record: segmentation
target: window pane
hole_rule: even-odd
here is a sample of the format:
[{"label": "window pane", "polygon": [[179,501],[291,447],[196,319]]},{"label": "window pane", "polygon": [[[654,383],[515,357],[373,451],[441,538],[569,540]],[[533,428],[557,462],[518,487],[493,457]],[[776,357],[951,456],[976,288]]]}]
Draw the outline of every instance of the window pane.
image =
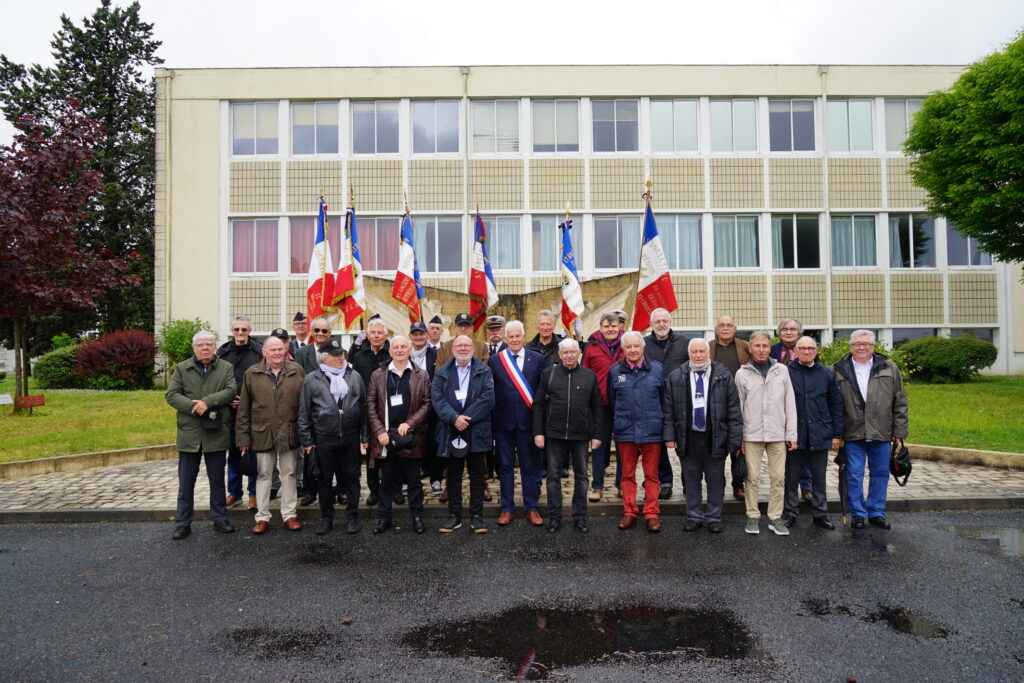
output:
[{"label": "window pane", "polygon": [[315,132],[315,103],[292,103],[292,149],[294,154],[314,154]]},{"label": "window pane", "polygon": [[533,152],[552,152],[556,151],[555,103],[551,101],[533,101],[532,105],[533,119]]},{"label": "window pane", "polygon": [[674,151],[673,126],[673,107],[671,101],[651,101],[652,150],[656,152],[667,152]]},{"label": "window pane", "polygon": [[947,255],[948,265],[961,266],[966,266],[970,264],[969,257],[969,248],[968,239],[958,231],[952,223],[947,223]]},{"label": "window pane", "polygon": [[254,272],[254,221],[232,221],[232,271],[238,273]]},{"label": "window pane", "polygon": [[738,216],[736,220],[737,224],[737,238],[738,266],[743,267],[757,267],[759,263],[759,255],[758,220],[756,216]]},{"label": "window pane", "polygon": [[277,230],[278,226],[276,220],[258,220],[255,225],[255,265],[254,272],[277,272]]},{"label": "window pane", "polygon": [[519,103],[515,101],[501,101],[496,103],[495,146],[495,151],[506,153],[517,153],[519,149],[519,126],[518,111]]},{"label": "window pane", "polygon": [[488,252],[493,268],[497,270],[518,270],[520,266],[520,219],[516,217],[484,218],[487,237]]},{"label": "window pane", "polygon": [[712,151],[732,151],[732,103],[728,101],[710,101],[711,137]]},{"label": "window pane", "polygon": [[372,154],[375,150],[375,107],[373,102],[354,102],[352,105],[353,153],[358,154]]},{"label": "window pane", "polygon": [[797,268],[818,268],[820,265],[818,216],[798,216],[796,222]]},{"label": "window pane", "polygon": [[855,216],[854,221],[855,265],[860,266],[876,266],[875,227],[875,220],[873,216]]},{"label": "window pane", "polygon": [[556,125],[557,151],[563,152],[579,152],[579,125],[578,102],[572,99],[571,101],[557,101],[556,106]]},{"label": "window pane", "polygon": [[735,100],[733,104],[734,145],[735,151],[756,151],[757,146],[756,135],[756,102],[752,100]]},{"label": "window pane", "polygon": [[676,216],[670,215],[657,215],[656,219],[658,231],[667,263],[669,269],[678,269],[678,230],[676,224]]},{"label": "window pane", "polygon": [[848,216],[832,216],[831,237],[832,256],[831,262],[834,267],[845,267],[854,265],[853,224],[853,218]]},{"label": "window pane", "polygon": [[593,144],[595,152],[615,151],[615,135],[614,102],[607,100],[597,100],[592,102],[593,114]]},{"label": "window pane", "polygon": [[435,148],[434,135],[435,137],[434,102],[417,101],[412,103],[411,109],[413,128],[413,153],[435,153]]},{"label": "window pane", "polygon": [[638,102],[634,100],[615,102],[616,126],[616,151],[639,151],[638,136]]},{"label": "window pane", "polygon": [[714,216],[713,222],[714,240],[715,267],[736,267],[736,236],[735,218],[731,216]]},{"label": "window pane", "polygon": [[769,119],[770,147],[771,151],[792,151],[792,138],[790,104],[789,100],[770,100],[769,105]]},{"label": "window pane", "polygon": [[459,105],[458,101],[441,101],[436,103],[437,141],[437,153],[454,153],[459,151],[459,132],[458,127]]},{"label": "window pane", "polygon": [[890,215],[889,219],[890,225],[890,249],[891,253],[890,266],[894,268],[908,268],[912,266],[911,256],[910,219],[909,215]]},{"label": "window pane", "polygon": [[316,153],[321,154],[336,154],[338,150],[338,104],[331,102],[317,102],[316,107],[316,123],[317,127],[316,138]]},{"label": "window pane", "polygon": [[378,154],[391,153],[398,153],[399,149],[399,102],[377,102],[376,107],[376,150]]},{"label": "window pane", "polygon": [[594,217],[595,267],[600,268],[616,268],[618,263],[617,252],[617,220],[613,217]]},{"label": "window pane", "polygon": [[561,237],[557,228],[558,219],[551,217],[543,217],[535,216],[532,220],[532,264],[534,270],[545,271],[554,271],[559,269],[558,260],[558,248]]},{"label": "window pane", "polygon": [[494,101],[482,102],[473,102],[473,119],[472,123],[473,137],[473,152],[491,153],[495,152],[495,118]]},{"label": "window pane", "polygon": [[773,268],[795,268],[794,255],[793,221],[792,217],[784,217],[772,216],[772,240]]},{"label": "window pane", "polygon": [[935,267],[934,221],[929,214],[913,214],[914,232],[913,236],[914,244],[914,267]]},{"label": "window pane", "polygon": [[619,219],[619,251],[618,268],[639,268],[641,240],[641,217],[623,217]]},{"label": "window pane", "polygon": [[850,147],[851,151],[873,151],[872,117],[872,103],[867,100],[854,100],[849,102]]},{"label": "window pane", "polygon": [[814,151],[815,147],[814,114],[814,105],[812,100],[793,100],[792,105],[793,147],[794,151]]},{"label": "window pane", "polygon": [[421,272],[436,272],[435,246],[436,228],[436,218],[412,218],[413,238],[416,253]]},{"label": "window pane", "polygon": [[255,104],[256,111],[255,116],[256,146],[256,154],[276,154],[278,150],[277,127],[277,118],[278,104],[271,102],[261,102]]},{"label": "window pane", "polygon": [[678,229],[678,246],[679,258],[677,268],[682,269],[700,269],[702,265],[701,242],[701,220],[699,216],[688,215],[677,217]]},{"label": "window pane", "polygon": [[444,272],[462,271],[462,220],[457,217],[443,217],[438,219],[437,239],[438,271]]},{"label": "window pane", "polygon": [[255,111],[252,103],[233,103],[232,108],[232,130],[233,140],[232,153],[238,155],[255,154]]},{"label": "window pane", "polygon": [[886,150],[892,152],[901,152],[906,135],[907,119],[905,100],[892,100],[886,99],[885,104],[886,142]]},{"label": "window pane", "polygon": [[293,274],[308,274],[313,244],[315,218],[293,217],[290,221],[290,263],[289,272]]},{"label": "window pane", "polygon": [[697,102],[692,100],[674,102],[674,127],[675,151],[697,151],[698,145],[697,122],[698,113],[697,108]]},{"label": "window pane", "polygon": [[845,152],[849,151],[848,122],[848,109],[846,101],[830,101],[828,104],[828,122],[829,150],[835,152]]}]

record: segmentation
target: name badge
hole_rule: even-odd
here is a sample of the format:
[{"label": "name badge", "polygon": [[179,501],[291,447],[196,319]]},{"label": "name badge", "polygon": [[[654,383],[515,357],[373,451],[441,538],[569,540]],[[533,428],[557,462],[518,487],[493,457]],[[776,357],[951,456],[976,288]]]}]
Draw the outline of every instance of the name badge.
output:
[{"label": "name badge", "polygon": [[455,390],[455,397],[457,401],[464,402],[467,397],[468,390]]},{"label": "name badge", "polygon": [[395,407],[403,405],[403,399],[402,395],[398,394],[399,395],[394,395],[390,396],[390,406]]},{"label": "name badge", "polygon": [[693,408],[705,408],[706,404],[705,397],[703,396],[698,396],[693,399]]}]

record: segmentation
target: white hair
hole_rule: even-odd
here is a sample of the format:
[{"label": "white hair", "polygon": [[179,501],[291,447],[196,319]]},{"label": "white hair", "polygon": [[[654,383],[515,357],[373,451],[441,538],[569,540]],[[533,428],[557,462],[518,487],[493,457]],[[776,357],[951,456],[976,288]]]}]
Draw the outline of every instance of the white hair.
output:
[{"label": "white hair", "polygon": [[671,316],[670,312],[667,309],[659,307],[651,311],[649,319],[653,319],[657,314],[663,314]]},{"label": "white hair", "polygon": [[627,338],[633,338],[637,339],[640,343],[642,349],[645,345],[645,341],[643,336],[641,332],[635,331],[629,331],[624,333],[621,340],[621,344],[624,348]]},{"label": "white hair", "polygon": [[386,335],[388,331],[387,326],[381,318],[375,318],[368,322],[366,329],[369,331],[369,329],[375,326],[380,326],[383,330]]},{"label": "white hair", "polygon": [[407,336],[403,335],[396,335],[390,339],[390,344],[393,346],[397,341],[402,340],[409,346],[411,347],[412,345],[410,340]]},{"label": "white hair", "polygon": [[855,338],[864,337],[869,337],[873,345],[877,341],[874,334],[872,331],[864,329],[853,330],[848,340],[852,343]]},{"label": "white hair", "polygon": [[580,347],[578,341],[572,338],[567,338],[562,339],[559,343],[558,346],[559,351],[571,348],[578,351]]},{"label": "white hair", "polygon": [[756,331],[751,333],[748,341],[753,342],[757,338],[765,338],[771,346],[772,338],[771,334],[765,331]]},{"label": "white hair", "polygon": [[520,333],[525,334],[525,328],[522,322],[518,320],[509,320],[505,325],[504,330],[506,334],[513,329],[518,329]]},{"label": "white hair", "polygon": [[704,344],[705,348],[709,348],[709,344],[707,340],[702,337],[695,337],[691,338],[688,344],[688,351],[692,350],[695,345]]},{"label": "white hair", "polygon": [[192,346],[196,345],[199,341],[203,339],[207,339],[216,343],[216,336],[213,332],[206,330],[201,330],[194,334],[192,341]]},{"label": "white hair", "polygon": [[814,344],[815,348],[817,348],[817,341],[813,337],[807,336],[802,336],[797,340],[796,345],[799,346],[803,342],[808,341]]},{"label": "white hair", "polygon": [[543,309],[537,313],[536,317],[538,322],[542,317],[546,317],[554,321],[555,317],[551,310]]},{"label": "white hair", "polygon": [[232,320],[232,322],[236,321],[240,321],[245,322],[251,329],[251,321],[249,317],[244,315],[236,315]]}]

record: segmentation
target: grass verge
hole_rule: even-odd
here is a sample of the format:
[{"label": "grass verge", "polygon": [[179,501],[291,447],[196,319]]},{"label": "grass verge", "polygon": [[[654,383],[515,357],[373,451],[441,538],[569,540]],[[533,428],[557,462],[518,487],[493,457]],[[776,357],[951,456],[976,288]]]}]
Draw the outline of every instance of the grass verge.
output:
[{"label": "grass verge", "polygon": [[968,383],[943,385],[931,384],[907,384],[909,408],[909,441],[921,444],[1019,453],[1024,451],[1024,376],[984,376]]}]

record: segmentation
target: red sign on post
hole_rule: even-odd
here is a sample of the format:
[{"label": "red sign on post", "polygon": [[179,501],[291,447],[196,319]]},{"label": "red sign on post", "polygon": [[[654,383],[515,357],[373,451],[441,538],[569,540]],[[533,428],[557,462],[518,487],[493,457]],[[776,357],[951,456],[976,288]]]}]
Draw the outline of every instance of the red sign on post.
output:
[{"label": "red sign on post", "polygon": [[18,408],[25,408],[42,406],[45,404],[44,395],[32,395],[16,398],[16,403]]}]

